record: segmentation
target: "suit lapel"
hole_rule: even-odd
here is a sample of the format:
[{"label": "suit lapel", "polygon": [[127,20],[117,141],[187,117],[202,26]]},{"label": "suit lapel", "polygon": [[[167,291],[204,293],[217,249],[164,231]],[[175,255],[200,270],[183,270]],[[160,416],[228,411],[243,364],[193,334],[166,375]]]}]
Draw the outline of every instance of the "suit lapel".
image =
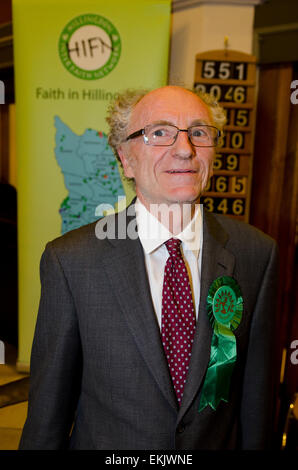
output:
[{"label": "suit lapel", "polygon": [[231,276],[233,272],[235,260],[233,255],[225,248],[228,236],[221,225],[217,221],[213,215],[204,210],[203,215],[203,247],[201,277],[201,288],[199,312],[188,375],[182,402],[178,416],[178,420],[183,416],[197,393],[203,381],[209,362],[211,342],[213,331],[208,318],[206,306],[208,291],[211,284],[217,277],[224,276]]},{"label": "suit lapel", "polygon": [[[177,402],[161,340],[160,330],[155,315],[145,266],[143,250],[139,239],[133,240],[127,237],[123,239],[118,239],[117,234],[115,239],[109,240],[113,247],[107,258],[101,258],[103,265],[113,287],[114,292],[139,350],[162,392],[174,410],[178,410]],[[178,413],[178,421],[187,410],[202,384],[209,362],[212,332],[206,309],[206,301],[209,288],[211,284],[217,277],[233,275],[235,256],[225,249],[228,236],[213,215],[204,210],[203,215],[203,247],[200,304],[199,312],[188,376],[181,406]],[[127,217],[127,225],[134,220],[134,215]]]},{"label": "suit lapel", "polygon": [[[143,250],[139,239],[133,240],[128,238],[120,240],[120,239],[109,240],[114,248],[109,253],[108,259],[102,259],[105,270],[114,288],[114,292],[139,350],[157,383],[165,397],[173,408],[177,411],[177,406],[176,399],[163,349],[161,338],[160,331],[153,307],[145,265]],[[133,217],[127,217],[127,225],[133,221]]]}]

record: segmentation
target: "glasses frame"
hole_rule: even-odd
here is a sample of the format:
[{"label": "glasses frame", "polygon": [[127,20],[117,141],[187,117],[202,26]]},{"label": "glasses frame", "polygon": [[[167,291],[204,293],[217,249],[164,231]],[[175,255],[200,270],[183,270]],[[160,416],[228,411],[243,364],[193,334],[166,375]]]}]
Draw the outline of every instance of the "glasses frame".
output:
[{"label": "glasses frame", "polygon": [[[177,132],[173,142],[170,144],[150,144],[148,143],[148,139],[145,134],[146,132],[146,128],[153,125],[148,125],[143,128],[136,131],[129,135],[125,140],[126,141],[136,138],[142,135],[143,135],[143,139],[145,144],[147,145],[154,146],[172,146],[176,142],[179,132],[187,132],[189,140],[192,146],[204,148],[217,147],[219,138],[221,134],[220,130],[214,126],[202,124],[198,125],[190,126],[189,128],[185,129],[181,129],[176,126],[171,124],[167,124],[167,126],[170,126],[177,129]],[[210,128],[216,129],[217,133],[216,137],[216,144],[214,145],[197,145],[192,142],[189,130],[195,127],[212,127]]]}]

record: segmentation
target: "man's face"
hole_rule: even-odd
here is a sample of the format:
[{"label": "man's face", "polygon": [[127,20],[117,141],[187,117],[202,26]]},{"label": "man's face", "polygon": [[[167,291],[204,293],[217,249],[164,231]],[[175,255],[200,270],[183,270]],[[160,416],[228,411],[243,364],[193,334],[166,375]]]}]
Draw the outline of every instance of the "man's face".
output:
[{"label": "man's face", "polygon": [[[214,148],[206,147],[194,147],[190,142],[186,132],[179,132],[175,143],[171,146],[151,146],[144,144],[143,135],[119,145],[118,152],[122,162],[126,176],[135,180],[136,194],[143,204],[148,208],[150,204],[192,203],[197,201],[212,174],[212,168],[214,153]],[[165,87],[153,91],[146,95],[135,107],[132,113],[131,120],[128,131],[128,135],[141,129],[147,125],[161,122],[171,124],[181,129],[186,129],[200,121],[205,124],[212,124],[208,109],[201,99],[192,93],[177,87]]]}]

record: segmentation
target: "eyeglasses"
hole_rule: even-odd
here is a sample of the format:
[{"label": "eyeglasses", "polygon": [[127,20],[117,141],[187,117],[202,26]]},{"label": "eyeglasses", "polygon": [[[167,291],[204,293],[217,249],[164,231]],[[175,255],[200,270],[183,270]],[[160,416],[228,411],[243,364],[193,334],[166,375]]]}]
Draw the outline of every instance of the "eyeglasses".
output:
[{"label": "eyeglasses", "polygon": [[207,125],[200,125],[192,126],[187,129],[180,129],[173,125],[151,124],[153,125],[148,125],[141,129],[129,135],[125,140],[127,141],[143,135],[144,142],[146,145],[157,146],[170,146],[174,144],[177,138],[179,132],[187,132],[189,140],[193,146],[200,147],[216,147],[218,144],[218,140],[220,135],[220,131],[216,127]]}]

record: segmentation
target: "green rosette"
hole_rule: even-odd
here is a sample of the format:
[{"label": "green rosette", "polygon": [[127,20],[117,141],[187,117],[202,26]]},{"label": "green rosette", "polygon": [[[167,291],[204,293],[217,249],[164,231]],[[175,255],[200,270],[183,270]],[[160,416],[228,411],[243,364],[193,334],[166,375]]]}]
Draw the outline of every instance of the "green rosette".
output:
[{"label": "green rosette", "polygon": [[207,371],[202,390],[199,407],[199,413],[208,405],[215,411],[221,400],[228,402],[230,383],[232,374],[236,360],[237,354],[236,340],[234,332],[241,322],[243,309],[243,299],[239,285],[232,277],[224,276],[216,279],[211,285],[208,292],[207,301],[207,311],[210,322],[213,328],[213,334],[211,344],[210,358]]}]

